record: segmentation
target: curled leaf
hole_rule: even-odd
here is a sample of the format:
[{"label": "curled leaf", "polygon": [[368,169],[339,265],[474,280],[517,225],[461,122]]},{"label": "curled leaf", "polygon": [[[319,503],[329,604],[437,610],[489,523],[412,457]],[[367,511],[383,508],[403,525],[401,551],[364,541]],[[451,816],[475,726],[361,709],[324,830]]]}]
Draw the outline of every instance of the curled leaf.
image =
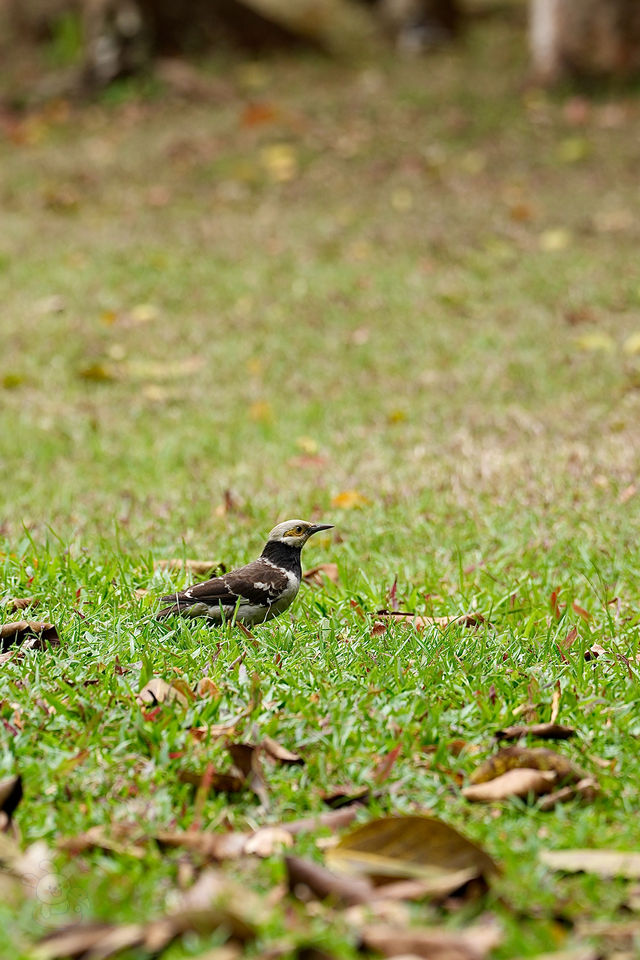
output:
[{"label": "curled leaf", "polygon": [[524,768],[510,770],[488,781],[475,784],[462,790],[462,795],[468,800],[475,802],[494,802],[514,797],[526,797],[530,795],[537,795],[547,792],[555,785],[557,778],[555,772]]},{"label": "curled leaf", "polygon": [[136,697],[137,702],[141,705],[156,705],[166,703],[178,702],[183,706],[188,706],[189,699],[183,690],[174,685],[168,683],[159,677],[153,677],[139,692]]},{"label": "curled leaf", "polygon": [[576,782],[588,776],[587,773],[567,758],[547,748],[531,748],[512,746],[500,750],[477,768],[470,778],[471,784],[477,784],[492,780],[510,770],[518,768],[526,768],[553,772],[556,776],[557,784]]},{"label": "curled leaf", "polygon": [[497,731],[494,736],[498,740],[515,740],[526,736],[530,736],[543,739],[565,740],[575,735],[575,729],[570,727],[555,723],[538,723],[540,724],[520,725],[515,725]]},{"label": "curled leaf", "polygon": [[376,882],[388,882],[393,879],[418,879],[425,883],[425,895],[445,896],[472,880],[479,878],[485,881],[498,870],[497,865],[483,850],[445,823],[435,818],[424,816],[391,816],[371,821],[348,834],[326,853],[328,865],[342,871],[367,876]]}]

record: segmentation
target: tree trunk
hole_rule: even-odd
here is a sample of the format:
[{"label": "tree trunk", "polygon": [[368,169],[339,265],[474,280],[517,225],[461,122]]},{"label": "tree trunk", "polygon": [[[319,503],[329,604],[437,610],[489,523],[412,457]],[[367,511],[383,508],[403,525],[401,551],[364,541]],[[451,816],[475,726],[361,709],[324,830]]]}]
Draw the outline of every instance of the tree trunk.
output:
[{"label": "tree trunk", "polygon": [[640,73],[640,0],[530,0],[530,44],[534,77],[540,82],[549,84],[568,77],[593,76],[627,78]]}]

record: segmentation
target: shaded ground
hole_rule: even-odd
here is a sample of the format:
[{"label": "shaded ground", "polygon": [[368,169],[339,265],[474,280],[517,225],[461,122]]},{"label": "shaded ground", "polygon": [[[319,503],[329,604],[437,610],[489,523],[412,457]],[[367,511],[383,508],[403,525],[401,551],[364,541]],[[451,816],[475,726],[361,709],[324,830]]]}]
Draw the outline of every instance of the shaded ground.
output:
[{"label": "shaded ground", "polygon": [[[321,60],[211,64],[203,99],[119,87],[100,105],[74,110],[63,102],[24,118],[3,115],[0,149],[2,341],[0,431],[4,593],[35,595],[63,635],[63,648],[3,664],[0,680],[0,772],[22,769],[26,795],[18,817],[25,839],[55,839],[116,818],[190,825],[194,790],[176,777],[185,751],[196,768],[217,754],[192,743],[180,713],[145,720],[132,697],[153,671],[168,677],[177,669],[191,685],[211,674],[222,694],[189,707],[189,727],[216,722],[246,706],[255,671],[263,693],[251,722],[306,755],[308,764],[272,773],[272,821],[319,808],[319,788],[343,780],[366,781],[377,758],[401,743],[390,781],[398,787],[370,810],[430,808],[484,844],[503,865],[510,908],[491,899],[508,933],[498,956],[531,955],[564,942],[567,932],[553,918],[612,917],[628,897],[623,883],[554,878],[536,860],[540,846],[637,846],[637,632],[640,331],[638,102],[628,94],[583,101],[519,91],[526,57],[521,34],[494,24],[472,30],[465,47],[431,60],[349,70]],[[158,593],[181,577],[153,572],[152,560],[183,553],[238,563],[253,555],[275,520],[300,514],[336,522],[338,540],[310,545],[307,561],[337,560],[342,581],[299,599],[293,618],[265,626],[239,669],[243,638],[229,631],[217,660],[207,629],[139,624],[148,601],[131,599],[135,587]],[[477,757],[447,758],[446,743],[457,737],[488,751],[491,734],[531,701],[546,721],[557,682],[562,692],[560,719],[580,728],[576,758],[604,757],[601,800],[544,814],[515,801],[497,814],[461,800],[451,773],[470,773]],[[161,910],[177,876],[177,858],[153,853],[140,862],[102,854],[62,861],[67,908],[129,921]],[[480,608],[494,626],[371,634],[374,617],[396,576],[403,606],[440,615]],[[4,918],[0,935],[14,943],[63,918],[38,902]],[[234,804],[211,794],[201,811],[205,824],[242,826],[257,814],[255,799]],[[279,856],[254,868],[254,887],[267,890],[283,872]],[[348,955],[350,936],[337,923],[328,938],[338,955]],[[167,957],[195,955],[207,942],[172,946]],[[556,646],[576,624],[579,636],[565,657]],[[586,663],[582,653],[597,640],[608,655]],[[557,621],[548,607],[553,589],[567,605]],[[439,763],[418,763],[422,747],[435,744]],[[264,943],[281,934],[282,917],[264,933]],[[570,608],[574,599],[592,615],[588,623]]]}]

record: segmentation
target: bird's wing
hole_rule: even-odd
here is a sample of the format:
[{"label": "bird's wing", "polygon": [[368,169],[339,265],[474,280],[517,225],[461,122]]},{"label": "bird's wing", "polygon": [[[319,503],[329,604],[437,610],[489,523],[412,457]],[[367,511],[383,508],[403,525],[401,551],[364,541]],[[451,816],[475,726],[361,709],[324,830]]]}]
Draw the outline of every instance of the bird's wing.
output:
[{"label": "bird's wing", "polygon": [[285,573],[258,559],[247,565],[224,575],[196,584],[184,591],[168,595],[161,599],[166,602],[174,601],[179,605],[187,606],[197,603],[203,603],[214,606],[221,605],[226,606],[266,604],[272,603],[288,585],[289,581]]}]

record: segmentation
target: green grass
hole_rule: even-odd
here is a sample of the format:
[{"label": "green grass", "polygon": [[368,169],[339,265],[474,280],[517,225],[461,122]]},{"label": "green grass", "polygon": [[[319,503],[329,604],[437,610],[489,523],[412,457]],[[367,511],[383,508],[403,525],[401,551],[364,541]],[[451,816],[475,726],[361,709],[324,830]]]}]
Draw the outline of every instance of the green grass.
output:
[{"label": "green grass", "polygon": [[[459,915],[417,906],[416,919],[462,923],[490,908],[506,928],[497,957],[529,956],[564,945],[578,919],[623,919],[624,883],[554,875],[537,863],[538,850],[580,846],[638,849],[638,669],[639,495],[621,496],[638,474],[640,358],[623,347],[640,328],[640,272],[638,267],[637,100],[594,100],[585,126],[568,122],[564,100],[521,92],[523,37],[492,22],[472,32],[464,47],[433,59],[351,69],[315,59],[269,61],[258,71],[225,62],[211,66],[217,93],[213,104],[125,97],[82,109],[46,109],[0,145],[2,351],[0,357],[1,592],[39,598],[37,614],[58,624],[62,646],[6,663],[0,676],[0,775],[21,771],[26,794],[16,816],[25,841],[56,841],[100,823],[136,819],[149,831],[194,823],[194,795],[178,771],[225,763],[222,744],[197,744],[187,730],[235,715],[255,699],[243,735],[269,734],[306,756],[306,766],[268,768],[271,808],[264,815],[251,795],[207,797],[201,816],[211,828],[283,821],[322,808],[320,791],[330,783],[366,783],[378,758],[400,743],[388,787],[367,812],[429,810],[480,842],[505,869],[491,894]],[[159,595],[185,578],[154,571],[152,561],[173,556],[214,557],[231,566],[253,557],[275,521],[299,514],[336,523],[337,538],[311,541],[305,562],[337,561],[341,583],[303,591],[291,615],[256,630],[256,648],[235,631],[152,621],[152,602],[133,598],[138,587]],[[494,809],[462,800],[455,780],[493,750],[492,735],[531,701],[544,721],[559,684],[561,722],[577,726],[578,738],[559,748],[598,775],[602,795],[590,805],[568,804],[547,814],[516,800]],[[135,920],[161,913],[177,881],[179,856],[151,847],[144,861],[100,853],[58,857],[61,898],[0,907],[0,954],[27,959],[35,935],[72,916]],[[399,623],[372,637],[371,628],[396,576],[402,606],[435,616],[480,610],[489,620],[482,628],[414,631]],[[178,673],[193,687],[206,674],[221,694],[144,718],[134,695],[153,673],[169,680]],[[342,921],[318,916],[308,932],[338,956],[351,957],[355,940]],[[283,877],[281,857],[227,868],[260,892]],[[264,149],[277,144],[293,152],[294,176],[280,183]],[[258,956],[286,932],[287,912],[278,906],[254,950]],[[217,940],[180,940],[165,953],[170,960],[199,954]],[[275,117],[261,126],[242,123],[249,101],[273,106]],[[331,498],[353,488],[369,500],[360,510],[339,510]],[[452,757],[446,745],[458,737],[482,749]],[[557,645],[575,624],[580,635],[563,660]],[[560,622],[551,615],[550,595],[556,588],[565,607]],[[302,837],[297,849],[316,857],[315,838]],[[608,349],[589,349],[592,333],[606,334]],[[591,643],[601,642],[607,655],[585,662]],[[226,489],[233,490],[237,511],[221,512]],[[571,609],[574,599],[592,615],[587,624]],[[593,764],[593,756],[616,762],[610,771]]]}]

